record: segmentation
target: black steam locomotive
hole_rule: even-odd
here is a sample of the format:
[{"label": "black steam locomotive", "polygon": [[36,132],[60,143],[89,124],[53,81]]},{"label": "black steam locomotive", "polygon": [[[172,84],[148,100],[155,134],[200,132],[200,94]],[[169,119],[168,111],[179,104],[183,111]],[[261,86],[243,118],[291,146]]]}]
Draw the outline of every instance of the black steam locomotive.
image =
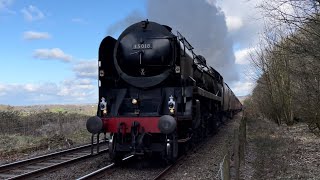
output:
[{"label": "black steam locomotive", "polygon": [[217,71],[206,64],[205,58],[193,52],[193,48],[180,33],[173,34],[170,27],[146,20],[129,26],[120,36],[117,40],[109,36],[105,37],[102,41],[99,48],[99,103],[97,116],[90,118],[87,122],[87,128],[90,133],[110,133],[109,146],[110,157],[116,160],[129,153],[137,155],[149,155],[157,153],[170,162],[177,158],[180,144],[197,141],[207,134],[214,132],[225,117],[230,117],[241,109],[242,105]]}]

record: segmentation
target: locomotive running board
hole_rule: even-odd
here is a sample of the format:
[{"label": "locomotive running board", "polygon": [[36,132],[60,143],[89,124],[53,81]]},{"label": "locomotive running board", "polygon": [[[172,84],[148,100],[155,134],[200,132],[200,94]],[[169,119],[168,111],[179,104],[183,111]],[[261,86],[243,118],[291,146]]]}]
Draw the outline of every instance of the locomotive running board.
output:
[{"label": "locomotive running board", "polygon": [[222,98],[218,96],[216,96],[216,95],[205,90],[199,87],[195,87],[193,91],[193,93],[197,94],[204,97],[217,101],[222,101]]}]

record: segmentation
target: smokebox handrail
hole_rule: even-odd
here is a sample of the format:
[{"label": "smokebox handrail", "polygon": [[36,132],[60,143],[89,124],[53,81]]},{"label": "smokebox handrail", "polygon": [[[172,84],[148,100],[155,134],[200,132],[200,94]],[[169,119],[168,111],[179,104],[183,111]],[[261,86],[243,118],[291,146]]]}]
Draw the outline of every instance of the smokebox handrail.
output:
[{"label": "smokebox handrail", "polygon": [[187,48],[192,54],[194,63],[200,67],[202,69],[207,68],[208,71],[212,71],[211,68],[208,67],[206,63],[207,62],[198,57],[198,55],[194,53],[193,49],[194,49],[193,47],[179,31],[177,31],[177,36],[179,41],[183,44],[184,48]]}]

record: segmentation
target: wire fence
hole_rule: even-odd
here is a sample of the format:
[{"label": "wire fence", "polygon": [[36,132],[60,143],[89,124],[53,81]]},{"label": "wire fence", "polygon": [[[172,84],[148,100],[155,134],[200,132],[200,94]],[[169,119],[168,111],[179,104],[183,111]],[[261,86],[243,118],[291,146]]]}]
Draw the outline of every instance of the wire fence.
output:
[{"label": "wire fence", "polygon": [[0,135],[10,135],[14,134],[26,136],[48,136],[54,134],[69,134],[78,130],[85,129],[85,123],[88,117],[87,115],[78,114],[74,113],[60,112],[56,113],[52,112],[36,112],[25,114],[27,113],[22,113],[18,111],[13,110],[11,111],[0,111]]},{"label": "wire fence", "polygon": [[0,110],[0,157],[4,157],[16,154],[17,153],[23,153],[23,154],[40,150],[52,150],[66,148],[89,143],[91,135],[86,129],[86,121],[89,117],[88,115],[64,112],[36,111],[22,111],[8,108],[8,110]]}]

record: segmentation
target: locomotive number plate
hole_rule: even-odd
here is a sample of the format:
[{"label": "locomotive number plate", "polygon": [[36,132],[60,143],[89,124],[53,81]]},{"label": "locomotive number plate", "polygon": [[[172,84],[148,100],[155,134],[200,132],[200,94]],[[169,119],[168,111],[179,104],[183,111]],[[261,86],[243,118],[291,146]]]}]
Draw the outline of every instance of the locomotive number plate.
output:
[{"label": "locomotive number plate", "polygon": [[152,49],[152,44],[150,43],[147,43],[143,44],[133,44],[132,49],[136,50],[143,49]]}]

